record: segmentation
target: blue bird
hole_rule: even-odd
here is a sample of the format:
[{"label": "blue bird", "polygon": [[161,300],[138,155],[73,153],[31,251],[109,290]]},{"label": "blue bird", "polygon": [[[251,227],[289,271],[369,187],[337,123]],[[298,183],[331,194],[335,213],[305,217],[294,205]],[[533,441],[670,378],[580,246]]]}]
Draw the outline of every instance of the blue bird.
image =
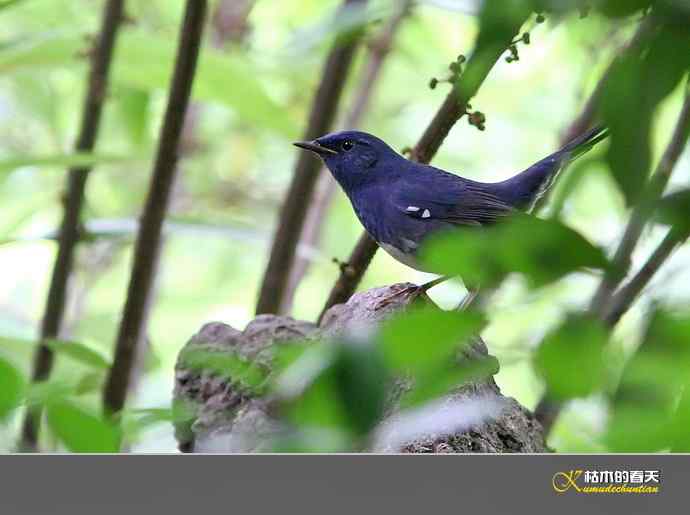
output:
[{"label": "blue bird", "polygon": [[[566,165],[589,150],[608,135],[607,129],[598,127],[589,131],[515,176],[501,182],[487,183],[467,179],[431,166],[411,161],[396,152],[378,137],[360,131],[345,131],[329,134],[307,142],[295,142],[296,146],[313,152],[321,158],[349,198],[356,214],[369,235],[387,252],[397,260],[415,269],[433,273],[433,270],[424,270],[415,258],[416,253],[423,241],[434,232],[454,226],[487,226],[516,211],[529,211]],[[419,287],[424,291],[446,279],[441,278]]]}]

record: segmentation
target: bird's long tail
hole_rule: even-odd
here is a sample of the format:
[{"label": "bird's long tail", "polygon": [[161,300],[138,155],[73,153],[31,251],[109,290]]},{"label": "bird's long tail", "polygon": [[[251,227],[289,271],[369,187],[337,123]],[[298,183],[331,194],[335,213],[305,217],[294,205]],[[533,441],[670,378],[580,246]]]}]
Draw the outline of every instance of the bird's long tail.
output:
[{"label": "bird's long tail", "polygon": [[546,192],[553,183],[558,174],[567,164],[584,154],[608,136],[608,129],[600,126],[590,130],[566,144],[559,150],[539,161],[524,171],[513,177],[496,185],[502,199],[519,209],[530,210],[538,199]]},{"label": "bird's long tail", "polygon": [[607,138],[609,134],[608,128],[601,126],[597,126],[578,137],[568,143],[560,150],[556,153],[564,153],[568,155],[570,160],[575,159],[588,151],[601,141]]}]

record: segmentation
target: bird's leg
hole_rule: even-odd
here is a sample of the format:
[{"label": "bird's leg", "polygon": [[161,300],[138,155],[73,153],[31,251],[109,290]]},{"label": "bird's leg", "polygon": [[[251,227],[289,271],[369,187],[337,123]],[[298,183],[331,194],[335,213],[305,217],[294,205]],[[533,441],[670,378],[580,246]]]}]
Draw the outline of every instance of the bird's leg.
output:
[{"label": "bird's leg", "polygon": [[477,297],[480,291],[478,287],[470,288],[469,286],[467,293],[458,305],[456,309],[458,311],[463,311],[469,308],[473,303]]},{"label": "bird's leg", "polygon": [[428,290],[452,278],[450,277],[452,276],[441,276],[420,286],[417,288],[420,288],[422,293],[423,291],[425,294]]}]

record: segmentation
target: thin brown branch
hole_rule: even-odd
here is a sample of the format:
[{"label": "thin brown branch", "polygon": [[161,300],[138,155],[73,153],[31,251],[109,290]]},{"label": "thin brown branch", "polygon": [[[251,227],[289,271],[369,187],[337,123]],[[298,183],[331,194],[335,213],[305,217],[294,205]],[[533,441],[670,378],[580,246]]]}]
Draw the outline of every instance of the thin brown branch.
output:
[{"label": "thin brown branch", "polygon": [[600,312],[608,301],[615,289],[625,277],[631,267],[631,255],[638,242],[649,217],[654,203],[663,193],[690,134],[690,87],[686,93],[684,103],[670,141],[646,189],[644,197],[635,207],[613,259],[613,265],[610,272],[606,273],[595,293],[590,304],[590,312]]},{"label": "thin brown branch", "polygon": [[113,365],[109,372],[103,395],[104,413],[115,414],[123,409],[138,348],[143,336],[145,315],[155,277],[155,269],[160,248],[161,231],[176,173],[180,140],[193,82],[200,48],[207,8],[207,0],[187,0],[181,30],[175,68],[149,189],[141,220],[134,251],[134,258],[125,305],[117,337]]},{"label": "thin brown branch", "polygon": [[[460,76],[411,152],[411,159],[423,163],[429,163],[436,153],[454,125],[467,111],[468,104],[514,37],[524,20],[516,25],[514,33],[504,35],[501,41],[496,42],[485,49],[476,48],[464,71]],[[346,302],[356,289],[378,248],[377,244],[365,231],[360,237],[347,262],[348,267],[344,267],[329,295],[320,317],[333,305]]]},{"label": "thin brown branch", "polygon": [[375,254],[378,248],[377,244],[365,231],[357,242],[355,247],[349,257],[347,262],[342,264],[340,274],[336,282],[331,290],[328,298],[318,318],[318,323],[321,322],[325,314],[332,306],[345,302],[353,293],[363,276]]},{"label": "thin brown branch", "polygon": [[[590,303],[589,312],[594,316],[601,318],[608,327],[613,328],[632,305],[639,294],[659,268],[665,262],[679,242],[679,236],[671,230],[652,255],[649,260],[631,280],[615,294],[612,293],[628,272],[631,264],[631,255],[651,214],[653,204],[662,194],[668,182],[690,134],[690,89],[688,89],[674,131],[654,174],[649,180],[642,199],[634,209],[612,262],[612,269],[616,271],[614,276],[610,273],[604,276]],[[549,434],[562,407],[561,403],[549,399],[547,391],[541,398],[535,409],[535,416],[543,426],[545,435]]]},{"label": "thin brown branch", "polygon": [[[54,357],[53,352],[45,345],[45,341],[59,337],[64,317],[69,279],[72,274],[75,250],[80,238],[80,219],[90,167],[78,167],[68,170],[67,191],[63,201],[63,215],[58,235],[58,250],[54,265],[40,332],[41,343],[38,347],[34,358],[32,380],[37,383],[48,379],[53,367]],[[90,69],[79,134],[75,143],[75,152],[93,152],[98,135],[103,107],[107,93],[108,78],[118,30],[122,21],[124,0],[109,0],[104,7],[98,39],[90,53],[91,59]],[[40,407],[28,410],[23,423],[21,447],[25,450],[36,450],[40,423],[41,412]]]},{"label": "thin brown branch", "polygon": [[[256,310],[257,314],[278,312],[288,281],[288,275],[294,261],[297,245],[321,164],[308,153],[301,152],[296,163],[291,184],[280,213],[278,225],[260,290]],[[356,49],[359,37],[354,36],[343,42],[337,39],[327,58],[322,74],[322,78],[312,105],[309,121],[303,137],[307,140],[312,140],[328,132],[333,123],[344,86]],[[367,0],[344,0],[342,8],[350,8],[355,5],[363,5]]]},{"label": "thin brown branch", "polygon": [[631,307],[642,291],[661,267],[667,260],[675,249],[687,238],[687,235],[680,235],[675,229],[670,229],[668,233],[654,251],[647,261],[633,277],[612,296],[606,307],[602,318],[607,326],[611,327],[615,326],[622,317]]},{"label": "thin brown branch", "polygon": [[[354,129],[359,125],[365,113],[375,89],[375,84],[381,74],[385,60],[390,51],[395,35],[403,20],[410,11],[412,0],[399,0],[397,9],[390,18],[385,26],[374,40],[370,42],[368,56],[361,79],[357,87],[353,103],[342,124],[343,129]],[[331,175],[322,166],[318,179],[313,199],[308,210],[300,238],[300,245],[311,247],[317,247],[328,208],[331,204],[337,188],[337,184]],[[280,312],[289,314],[297,288],[307,271],[310,261],[304,257],[296,256],[281,303]]]},{"label": "thin brown branch", "polygon": [[[599,110],[599,104],[601,96],[612,72],[614,63],[620,55],[639,45],[643,39],[647,35],[651,25],[650,20],[646,19],[639,24],[637,29],[630,39],[618,49],[614,57],[598,81],[577,117],[571,122],[563,132],[559,140],[561,147],[582,134],[597,122]],[[538,199],[533,209],[535,213],[539,212],[550,200],[551,196],[548,192]],[[552,216],[557,217],[559,213],[553,213]],[[552,187],[550,191],[554,191]]]}]

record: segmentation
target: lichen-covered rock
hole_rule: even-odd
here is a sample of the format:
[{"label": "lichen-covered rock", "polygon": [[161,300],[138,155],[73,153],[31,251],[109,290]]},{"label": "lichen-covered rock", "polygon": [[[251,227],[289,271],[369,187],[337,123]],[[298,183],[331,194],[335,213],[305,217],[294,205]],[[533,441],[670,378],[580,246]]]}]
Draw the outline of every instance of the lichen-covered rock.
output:
[{"label": "lichen-covered rock", "polygon": [[309,338],[317,330],[316,325],[286,317],[261,314],[242,331],[220,322],[207,323],[190,340],[181,351],[175,370],[174,401],[192,413],[175,423],[175,433],[181,451],[186,452],[193,450],[202,452],[207,443],[233,431],[237,434],[241,428],[252,434],[252,438],[236,437],[224,451],[247,452],[254,450],[254,441],[259,439],[263,431],[270,431],[272,426],[266,413],[267,401],[263,399],[255,399],[241,386],[208,370],[189,369],[182,357],[191,350],[201,350],[211,353],[230,354],[268,366],[270,361],[267,350],[274,345],[299,341]]},{"label": "lichen-covered rock", "polygon": [[[424,294],[420,295],[409,282],[357,293],[347,303],[335,306],[325,314],[321,326],[280,316],[260,315],[241,331],[219,322],[206,324],[187,344],[183,350],[196,349],[233,355],[271,369],[270,349],[276,345],[287,345],[308,340],[366,334],[382,321],[414,302],[431,302]],[[235,382],[217,376],[212,371],[188,369],[180,357],[176,369],[175,400],[191,406],[192,416],[188,422],[177,422],[176,433],[181,450],[201,452],[252,452],[264,449],[263,445],[279,428],[277,421],[271,417],[272,401],[269,397],[252,395]],[[371,449],[376,451],[395,452],[542,452],[546,451],[541,428],[531,413],[514,400],[503,396],[491,376],[498,371],[498,362],[488,354],[486,344],[477,337],[458,356],[459,360],[482,361],[487,367],[488,373],[485,378],[459,386],[444,401],[461,407],[465,401],[481,407],[496,406],[491,416],[459,432],[426,434],[398,445]],[[386,416],[392,421],[396,415],[398,398],[412,386],[408,380],[399,378],[391,392]]]}]

